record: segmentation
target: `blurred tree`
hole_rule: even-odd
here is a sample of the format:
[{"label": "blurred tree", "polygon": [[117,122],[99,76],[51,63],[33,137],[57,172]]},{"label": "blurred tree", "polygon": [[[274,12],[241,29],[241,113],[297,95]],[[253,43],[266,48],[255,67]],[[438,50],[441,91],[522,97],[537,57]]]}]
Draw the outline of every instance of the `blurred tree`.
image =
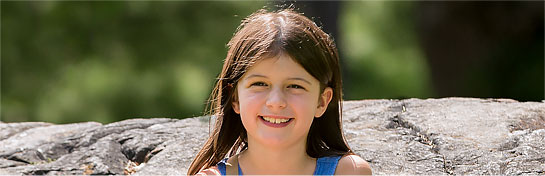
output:
[{"label": "blurred tree", "polygon": [[430,65],[433,84],[440,97],[456,96],[500,98],[510,98],[525,101],[539,101],[544,99],[544,1],[512,1],[509,2],[417,2],[417,19],[418,31],[425,54]]},{"label": "blurred tree", "polygon": [[414,2],[405,2],[355,1],[346,1],[342,6],[340,19],[342,39],[341,44],[347,68],[345,68],[350,76],[349,81],[344,84],[346,95],[345,99],[353,100],[358,99],[383,98],[406,98],[410,97],[421,98],[429,97],[435,95],[429,84],[428,68],[419,46],[414,25]]}]

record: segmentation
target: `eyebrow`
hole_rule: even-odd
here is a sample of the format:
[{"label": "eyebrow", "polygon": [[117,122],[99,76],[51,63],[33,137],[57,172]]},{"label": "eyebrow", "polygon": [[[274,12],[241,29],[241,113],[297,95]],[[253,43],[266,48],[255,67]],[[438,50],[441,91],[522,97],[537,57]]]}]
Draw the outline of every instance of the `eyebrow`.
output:
[{"label": "eyebrow", "polygon": [[[305,82],[309,84],[310,85],[312,85],[309,80],[308,82],[306,79],[297,77],[292,77],[294,78],[288,78],[288,80],[297,80]],[[267,76],[257,74],[253,74],[248,76],[243,80],[246,80],[250,78],[257,77],[267,78]]]}]

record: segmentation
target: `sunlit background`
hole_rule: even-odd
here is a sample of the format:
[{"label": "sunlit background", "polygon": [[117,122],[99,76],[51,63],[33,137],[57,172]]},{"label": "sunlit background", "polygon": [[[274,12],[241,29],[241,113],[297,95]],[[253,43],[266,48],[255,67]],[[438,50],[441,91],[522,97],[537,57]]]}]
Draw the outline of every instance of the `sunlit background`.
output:
[{"label": "sunlit background", "polygon": [[[255,1],[160,1],[102,1],[94,2],[72,1],[1,1],[1,122],[39,121],[61,123],[92,121],[107,123],[132,118],[150,118],[159,117],[184,118],[202,115],[216,77],[220,72],[227,50],[226,45],[243,18],[261,8],[276,9],[283,2]],[[336,1],[332,2],[297,2],[293,6],[311,18],[336,40],[341,56],[345,100],[459,97],[497,98],[509,98],[521,101],[542,101],[544,97],[544,2],[428,2]]]}]

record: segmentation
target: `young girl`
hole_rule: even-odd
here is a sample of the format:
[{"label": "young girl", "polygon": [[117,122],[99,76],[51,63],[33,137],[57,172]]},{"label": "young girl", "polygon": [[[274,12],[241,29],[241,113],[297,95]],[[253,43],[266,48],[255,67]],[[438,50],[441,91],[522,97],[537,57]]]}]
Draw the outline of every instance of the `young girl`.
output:
[{"label": "young girl", "polygon": [[229,49],[222,70],[210,99],[210,114],[216,117],[215,127],[211,135],[190,166],[188,174],[225,175],[251,174],[316,175],[349,174],[356,175],[371,174],[371,170],[367,162],[353,153],[347,144],[341,129],[341,102],[342,98],[341,79],[337,49],[331,37],[320,29],[314,22],[290,9],[273,12],[260,10],[246,18],[238,28],[236,33],[228,44]]}]

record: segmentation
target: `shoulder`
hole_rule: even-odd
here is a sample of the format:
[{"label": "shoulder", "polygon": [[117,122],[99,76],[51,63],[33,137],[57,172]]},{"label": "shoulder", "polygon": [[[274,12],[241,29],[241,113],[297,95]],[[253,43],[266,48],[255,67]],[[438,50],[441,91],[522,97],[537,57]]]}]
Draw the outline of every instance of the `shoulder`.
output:
[{"label": "shoulder", "polygon": [[371,167],[369,165],[365,160],[358,156],[353,154],[349,155],[346,155],[341,158],[338,163],[337,168],[335,172],[335,175],[371,175],[372,173]]},{"label": "shoulder", "polygon": [[207,169],[203,170],[202,170],[196,174],[197,176],[214,175],[220,176],[221,174],[218,169],[217,166],[213,166]]}]

